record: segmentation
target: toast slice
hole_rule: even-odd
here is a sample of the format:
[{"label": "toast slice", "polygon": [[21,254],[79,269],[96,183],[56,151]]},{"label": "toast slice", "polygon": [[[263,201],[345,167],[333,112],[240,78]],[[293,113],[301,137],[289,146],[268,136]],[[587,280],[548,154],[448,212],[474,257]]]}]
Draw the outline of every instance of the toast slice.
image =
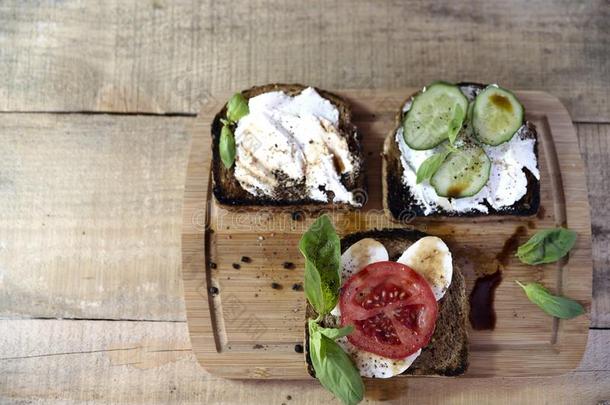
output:
[{"label": "toast slice", "polygon": [[[464,278],[454,261],[452,282],[444,297],[439,302],[439,313],[435,331],[429,344],[423,348],[421,354],[402,375],[435,376],[457,376],[462,374],[468,369],[468,332],[467,328],[468,310],[468,305]],[[342,252],[358,241],[365,238],[371,238],[375,239],[384,245],[388,251],[390,260],[397,260],[404,251],[412,244],[427,234],[415,230],[401,229],[384,229],[356,233],[345,236],[341,241],[341,248]],[[305,328],[305,354],[309,374],[314,378],[315,374],[309,355],[307,322]],[[307,310],[307,319],[316,317],[314,309],[308,305]],[[327,318],[322,322],[328,326],[332,325],[332,318]]]},{"label": "toast slice", "polygon": [[[255,196],[244,189],[234,175],[235,165],[228,170],[222,163],[219,150],[219,142],[222,125],[221,120],[226,114],[226,103],[216,115],[211,125],[212,147],[212,162],[213,194],[220,204],[237,207],[241,209],[255,208],[263,206],[270,207],[298,207],[298,211],[313,212],[333,208],[347,208],[352,209],[356,207],[347,203],[335,203],[329,198],[327,202],[318,201],[308,198],[297,198],[286,196],[278,199],[265,196]],[[347,101],[332,93],[315,88],[319,95],[328,100],[336,107],[339,113],[339,133],[347,139],[348,148],[354,160],[354,170],[348,175],[341,175],[341,181],[348,191],[353,192],[357,198],[363,198],[366,194],[366,188],[363,165],[363,153],[359,135],[355,126],[351,121],[351,110]],[[267,92],[282,91],[291,96],[297,95],[308,86],[297,84],[268,84],[261,86],[256,86],[241,92],[244,97],[248,99]]]},{"label": "toast slice", "polygon": [[[415,217],[469,217],[498,215],[499,216],[528,216],[535,215],[538,211],[540,203],[540,181],[528,170],[524,169],[527,180],[527,192],[521,199],[512,205],[496,210],[486,202],[488,213],[472,210],[465,212],[446,211],[438,205],[432,213],[426,214],[423,208],[416,199],[410,187],[404,183],[402,178],[403,168],[400,150],[395,139],[396,132],[402,124],[406,112],[403,111],[403,106],[418,93],[409,97],[399,107],[399,111],[396,116],[396,124],[386,138],[382,155],[382,171],[383,205],[387,215],[392,219],[398,221],[409,220]],[[526,129],[523,133],[524,137],[536,140],[534,150],[537,161],[539,161],[537,135],[536,128],[532,123],[525,121]],[[458,83],[459,88],[479,91],[488,86],[476,83]]]}]

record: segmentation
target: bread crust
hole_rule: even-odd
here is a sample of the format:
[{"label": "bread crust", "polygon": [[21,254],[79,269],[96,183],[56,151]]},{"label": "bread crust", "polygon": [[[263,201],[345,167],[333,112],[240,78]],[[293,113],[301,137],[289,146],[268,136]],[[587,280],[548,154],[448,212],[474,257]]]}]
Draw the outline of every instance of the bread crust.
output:
[{"label": "bread crust", "polygon": [[[220,119],[226,116],[226,103],[216,115],[211,125],[212,147],[212,164],[213,194],[218,202],[230,209],[244,211],[255,211],[263,207],[282,210],[291,209],[306,212],[316,212],[327,209],[335,209],[339,208],[352,210],[358,208],[348,203],[321,202],[308,198],[289,200],[276,199],[264,196],[254,196],[243,189],[234,175],[234,166],[228,170],[221,162],[219,148],[220,133],[222,126]],[[339,114],[339,131],[346,137],[350,153],[355,157],[355,171],[349,176],[342,176],[341,180],[348,190],[356,193],[363,198],[366,194],[366,184],[364,172],[364,161],[360,137],[355,126],[351,121],[351,109],[349,103],[338,95],[321,89],[315,88],[318,93],[337,107]],[[250,88],[241,92],[246,99],[265,93],[275,91],[283,91],[292,97],[308,87],[300,84],[283,84],[275,83]]]},{"label": "bread crust", "polygon": [[[382,155],[382,183],[383,205],[385,213],[391,220],[400,222],[409,221],[416,217],[468,217],[505,216],[533,216],[538,212],[540,201],[540,183],[529,170],[524,170],[528,182],[526,194],[513,205],[496,210],[488,204],[488,214],[473,210],[461,213],[446,211],[438,206],[434,212],[426,215],[423,208],[419,205],[410,188],[402,182],[403,165],[400,159],[400,151],[394,139],[396,132],[402,124],[404,116],[402,109],[405,103],[420,92],[417,92],[407,98],[399,107],[395,125],[384,141],[384,147]],[[534,152],[539,163],[538,144],[538,138],[535,126],[530,121],[525,121],[531,135],[535,140]],[[461,86],[471,86],[483,89],[487,85],[463,82],[456,85]]]},{"label": "bread crust", "polygon": [[[439,302],[439,313],[435,331],[428,345],[422,349],[422,353],[402,375],[435,376],[457,376],[463,374],[467,369],[469,364],[468,357],[469,346],[467,322],[469,310],[464,277],[454,261],[452,282],[444,297]],[[396,261],[407,247],[428,234],[415,230],[395,228],[391,229],[373,230],[355,233],[345,236],[341,241],[341,247],[342,253],[358,241],[365,238],[371,238],[375,239],[384,245],[388,251],[390,260]],[[315,378],[315,374],[309,354],[308,326],[305,322],[305,356],[309,374]],[[314,309],[308,304],[306,312],[308,320],[317,316]]]}]

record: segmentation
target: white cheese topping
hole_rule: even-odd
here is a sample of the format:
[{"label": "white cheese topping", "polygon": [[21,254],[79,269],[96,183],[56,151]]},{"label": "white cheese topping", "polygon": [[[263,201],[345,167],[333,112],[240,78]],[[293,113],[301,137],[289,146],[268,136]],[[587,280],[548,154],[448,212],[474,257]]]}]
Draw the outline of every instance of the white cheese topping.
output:
[{"label": "white cheese topping", "polygon": [[[528,129],[524,124],[510,141],[497,146],[482,145],[492,164],[490,177],[487,183],[475,196],[451,199],[438,196],[428,181],[417,184],[416,179],[417,170],[425,159],[442,150],[444,146],[440,146],[427,150],[412,150],[404,140],[402,125],[396,132],[395,138],[401,153],[401,161],[403,169],[402,181],[409,188],[415,199],[427,215],[440,208],[448,212],[461,213],[472,211],[487,213],[489,209],[485,202],[497,210],[512,205],[523,197],[527,192],[527,178],[523,169],[529,170],[536,179],[540,179],[536,156],[534,152],[535,140],[526,136]],[[464,86],[461,91],[471,100],[476,96],[476,92],[470,86]],[[403,107],[403,112],[409,111],[412,103],[410,99]]]},{"label": "white cheese topping", "polygon": [[342,202],[358,205],[352,193],[348,191],[341,181],[341,175],[352,173],[355,169],[355,162],[349,150],[346,138],[339,133],[339,113],[336,107],[328,100],[322,97],[312,88],[306,88],[299,94],[293,97],[281,91],[269,92],[250,98],[248,102],[249,114],[239,120],[235,133],[236,149],[235,176],[243,188],[250,193],[257,196],[263,195],[278,198],[292,189],[292,194],[300,198],[307,197],[317,201],[328,201],[327,192],[333,192],[333,202]]}]

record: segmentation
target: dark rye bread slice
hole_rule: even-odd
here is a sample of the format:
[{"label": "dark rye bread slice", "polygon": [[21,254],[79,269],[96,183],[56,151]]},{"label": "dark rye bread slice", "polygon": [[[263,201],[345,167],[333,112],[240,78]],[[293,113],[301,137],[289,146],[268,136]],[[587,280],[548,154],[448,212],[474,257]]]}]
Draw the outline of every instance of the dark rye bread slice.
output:
[{"label": "dark rye bread slice", "polygon": [[[244,210],[249,206],[254,208],[262,206],[275,207],[298,207],[299,211],[313,212],[329,208],[355,208],[349,204],[345,203],[335,204],[330,199],[326,202],[316,201],[309,198],[297,198],[286,196],[277,199],[265,196],[255,196],[244,190],[234,175],[234,166],[227,170],[220,159],[219,148],[219,142],[222,125],[220,119],[226,116],[226,103],[216,115],[211,125],[212,147],[212,155],[213,193],[219,203],[229,206],[236,206]],[[362,148],[359,135],[356,128],[351,121],[351,110],[347,101],[336,95],[321,89],[314,88],[320,95],[331,102],[339,110],[339,132],[346,137],[350,153],[355,157],[354,162],[355,170],[349,175],[342,175],[341,181],[347,190],[354,192],[360,197],[366,195]],[[307,87],[299,84],[268,84],[261,86],[256,86],[241,92],[246,99],[265,93],[275,91],[282,91],[294,97]]]},{"label": "dark rye bread slice", "polygon": [[[484,213],[473,210],[462,213],[450,212],[438,207],[432,213],[425,215],[424,210],[417,202],[409,186],[405,185],[402,180],[403,167],[400,157],[400,151],[395,139],[396,132],[402,124],[405,114],[402,110],[405,103],[418,93],[407,98],[399,107],[399,111],[396,116],[396,124],[386,138],[382,158],[383,205],[386,212],[392,219],[400,221],[410,220],[416,217],[454,217],[501,216],[528,216],[535,215],[538,211],[540,203],[540,182],[526,168],[524,171],[528,181],[527,192],[521,199],[514,204],[497,210],[486,204],[490,212]],[[526,136],[536,140],[534,151],[538,161],[538,145],[536,128],[532,123],[525,121],[528,129]],[[486,85],[475,83],[457,83],[461,87],[469,86],[482,90]]]},{"label": "dark rye bread slice", "polygon": [[[468,305],[464,277],[457,267],[454,259],[452,281],[445,295],[439,302],[439,313],[435,331],[429,344],[423,349],[421,354],[403,374],[407,375],[430,376],[457,376],[462,374],[468,369],[468,333],[467,329]],[[388,251],[390,260],[396,261],[404,251],[412,244],[427,234],[415,230],[401,229],[383,229],[355,233],[345,236],[341,241],[341,248],[342,252],[358,241],[365,238],[372,238],[382,243]],[[309,356],[308,329],[306,325],[305,330],[305,355],[310,375],[315,377],[315,373]],[[314,309],[309,304],[306,311],[308,319],[316,317]],[[322,322],[328,326],[332,325],[332,318],[327,316]]]}]

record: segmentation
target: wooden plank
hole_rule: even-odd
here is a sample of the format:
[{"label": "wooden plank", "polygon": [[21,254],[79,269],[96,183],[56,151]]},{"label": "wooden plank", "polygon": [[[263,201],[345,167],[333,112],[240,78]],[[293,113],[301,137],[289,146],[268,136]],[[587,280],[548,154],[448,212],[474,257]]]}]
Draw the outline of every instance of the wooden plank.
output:
[{"label": "wooden plank", "polygon": [[610,196],[610,146],[610,125],[597,125],[579,124],[577,126],[581,153],[586,166],[589,200],[592,214],[591,219],[592,224],[593,252],[592,250],[594,270],[593,283],[592,326],[606,328],[610,327],[610,254],[608,250],[610,243],[610,212],[608,208],[608,196]]},{"label": "wooden plank", "polygon": [[[187,315],[194,351],[202,365],[211,373],[230,378],[302,379],[308,375],[303,364],[294,361],[294,344],[302,342],[305,302],[302,292],[292,290],[289,286],[302,281],[303,260],[297,249],[299,237],[314,218],[298,222],[291,219],[290,210],[231,210],[218,204],[210,192],[209,170],[212,152],[210,128],[214,113],[220,110],[227,98],[221,96],[204,106],[193,131],[192,148],[187,173],[183,218],[183,274]],[[496,290],[495,305],[498,321],[494,331],[470,331],[470,364],[466,377],[563,374],[577,366],[585,346],[590,319],[585,315],[569,321],[556,322],[530,303],[514,281],[539,281],[552,290],[576,299],[588,307],[591,301],[591,227],[584,169],[578,150],[576,133],[567,111],[556,98],[542,92],[516,91],[526,110],[526,118],[536,125],[538,133],[542,215],[528,218],[511,217],[440,220],[419,218],[407,224],[447,240],[459,261],[468,251],[487,252],[493,258],[502,251],[507,239],[521,227],[531,236],[538,230],[563,225],[577,231],[578,239],[567,264],[554,264],[532,268],[513,259],[504,268],[504,280]],[[336,92],[350,100],[359,100],[353,111],[353,122],[361,132],[366,165],[369,184],[367,205],[354,212],[331,211],[336,228],[341,235],[377,228],[406,226],[390,222],[381,209],[382,191],[380,185],[380,156],[386,135],[396,126],[395,115],[407,95],[414,93],[414,88],[390,91],[360,90]],[[467,286],[473,286],[477,274],[465,272]],[[294,262],[298,271],[289,271],[282,267],[282,262]],[[239,263],[243,255],[250,257],[249,263]],[[274,288],[272,282],[284,287]]]},{"label": "wooden plank", "polygon": [[185,320],[180,277],[180,216],[189,136],[184,125],[189,119],[159,117],[46,114],[1,114],[0,119],[0,286],[0,316]]},{"label": "wooden plank", "polygon": [[196,112],[209,95],[268,82],[302,82],[326,88],[376,88],[419,87],[436,79],[498,82],[510,88],[545,90],[559,97],[576,120],[610,121],[610,104],[606,101],[610,90],[610,32],[607,28],[610,10],[604,0],[584,2],[479,0],[466,4],[440,4],[420,0],[377,3],[343,0],[288,3],[270,0],[232,2],[155,0],[147,2],[114,0],[94,3],[8,0],[0,3],[0,105],[2,111],[63,111],[84,110],[134,112]]},{"label": "wooden plank", "polygon": [[[2,320],[0,327],[0,403],[62,403],[85,402],[93,404],[117,403],[134,404],[142,403],[155,404],[174,402],[190,404],[256,404],[264,397],[267,404],[316,404],[334,400],[315,380],[294,382],[268,381],[264,383],[218,379],[208,374],[200,368],[190,349],[186,324],[182,322],[127,322],[40,320]],[[593,403],[610,398],[610,330],[591,330],[586,356],[576,371],[562,376],[547,378],[440,379],[397,379],[367,382],[369,404],[393,398],[400,403],[433,403],[466,404],[477,402],[504,404],[549,403],[561,404]]]}]

